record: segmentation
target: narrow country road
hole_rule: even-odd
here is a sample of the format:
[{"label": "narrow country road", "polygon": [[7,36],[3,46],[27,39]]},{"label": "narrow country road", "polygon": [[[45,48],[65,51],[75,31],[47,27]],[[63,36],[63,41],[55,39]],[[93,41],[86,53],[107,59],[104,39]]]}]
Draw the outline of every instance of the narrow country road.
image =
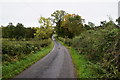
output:
[{"label": "narrow country road", "polygon": [[54,43],[54,47],[52,51],[46,56],[37,62],[27,69],[25,70],[21,73],[14,78],[74,78],[74,68],[72,63],[71,56],[69,54],[68,50],[62,45],[55,40],[53,38]]}]

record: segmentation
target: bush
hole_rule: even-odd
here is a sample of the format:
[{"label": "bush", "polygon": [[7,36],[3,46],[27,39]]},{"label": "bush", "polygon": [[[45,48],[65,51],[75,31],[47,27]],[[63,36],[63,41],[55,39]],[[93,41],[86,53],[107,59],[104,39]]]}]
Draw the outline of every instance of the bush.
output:
[{"label": "bush", "polygon": [[64,38],[60,37],[58,39],[63,42],[69,46],[73,45],[72,44],[72,39],[68,38]]},{"label": "bush", "polygon": [[119,55],[120,57],[120,28],[117,28],[113,25],[106,25],[108,26],[104,28],[100,28],[95,30],[89,30],[85,32],[84,32],[79,36],[74,38],[72,43],[72,47],[73,47],[80,53],[78,54],[82,54],[86,55],[87,58],[93,62],[100,65],[101,69],[101,70],[103,73],[102,78],[118,78],[120,74],[120,68],[119,70],[120,64],[118,60],[120,59]]},{"label": "bush", "polygon": [[3,62],[6,62],[15,61],[19,59],[24,57],[25,55],[29,55],[31,53],[35,53],[35,52],[40,50],[42,48],[40,47],[45,47],[49,45],[51,42],[51,40],[49,39],[43,40],[39,40],[38,42],[38,40],[24,41],[12,41],[4,39],[2,41],[2,51],[3,55],[2,59],[3,57]]}]

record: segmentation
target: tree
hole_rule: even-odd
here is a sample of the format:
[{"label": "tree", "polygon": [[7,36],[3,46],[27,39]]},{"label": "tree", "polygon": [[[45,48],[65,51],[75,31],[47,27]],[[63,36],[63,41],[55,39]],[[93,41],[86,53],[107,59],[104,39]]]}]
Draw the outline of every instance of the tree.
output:
[{"label": "tree", "polygon": [[25,28],[25,38],[34,38],[34,33],[37,31],[33,28],[29,27],[30,28]]},{"label": "tree", "polygon": [[25,36],[25,29],[24,25],[23,25],[20,23],[18,23],[15,28],[14,34],[16,39],[24,38]]},{"label": "tree", "polygon": [[60,29],[62,22],[64,19],[64,17],[67,13],[65,11],[61,10],[57,10],[52,14],[50,15],[55,18],[53,18],[53,23],[55,23],[56,24],[55,29],[55,30],[59,37],[60,34],[61,36],[61,30]]},{"label": "tree", "polygon": [[52,28],[51,18],[50,20],[50,18],[46,18],[41,16],[39,22],[42,28],[43,27],[48,28]]},{"label": "tree", "polygon": [[1,26],[2,30],[2,37],[5,38],[12,38],[10,39],[15,38],[18,40],[22,38],[34,38],[34,34],[36,30],[33,28],[25,28],[23,24],[19,23],[15,26],[11,23],[10,23],[6,26]]},{"label": "tree", "polygon": [[14,32],[15,26],[11,23],[9,23],[6,27],[2,27],[2,34],[3,38],[14,38]]},{"label": "tree", "polygon": [[34,34],[37,39],[47,39],[52,37],[53,31],[53,30],[50,18],[48,18],[40,17],[40,18],[39,22],[41,26],[39,27],[41,28],[36,28],[36,33]]},{"label": "tree", "polygon": [[60,29],[62,33],[61,37],[62,36],[63,37],[74,38],[72,37],[79,35],[83,30],[84,32],[83,23],[83,18],[82,20],[81,16],[74,14],[68,14],[64,16],[64,20],[62,22],[62,27],[61,25]]}]

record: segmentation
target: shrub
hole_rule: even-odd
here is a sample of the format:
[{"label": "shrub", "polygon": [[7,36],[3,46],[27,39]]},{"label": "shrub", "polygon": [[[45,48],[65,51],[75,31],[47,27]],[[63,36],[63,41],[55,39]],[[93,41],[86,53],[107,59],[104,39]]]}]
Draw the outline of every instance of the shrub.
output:
[{"label": "shrub", "polygon": [[3,57],[3,62],[6,62],[15,61],[25,56],[25,55],[29,55],[31,53],[35,53],[35,52],[40,50],[42,48],[40,47],[45,47],[49,45],[51,42],[51,40],[50,39],[42,40],[38,40],[24,41],[16,41],[4,40],[3,38],[2,43],[2,51],[3,55],[2,59]]},{"label": "shrub", "polygon": [[108,26],[104,28],[100,28],[95,30],[89,30],[85,32],[84,31],[81,35],[74,38],[72,43],[72,47],[73,47],[80,53],[78,54],[82,54],[86,55],[87,58],[93,62],[100,65],[101,69],[101,70],[103,73],[102,78],[118,78],[120,74],[120,70],[119,69],[120,65],[119,61],[120,57],[120,28],[117,28],[113,25],[108,25]]},{"label": "shrub", "polygon": [[60,37],[58,39],[63,42],[69,46],[73,45],[72,44],[72,39],[68,38],[64,38]]}]

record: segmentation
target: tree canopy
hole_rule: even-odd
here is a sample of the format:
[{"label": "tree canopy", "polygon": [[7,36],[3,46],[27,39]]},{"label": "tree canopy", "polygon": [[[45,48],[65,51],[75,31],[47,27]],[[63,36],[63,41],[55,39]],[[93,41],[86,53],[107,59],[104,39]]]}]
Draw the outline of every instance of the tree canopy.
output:
[{"label": "tree canopy", "polygon": [[36,33],[34,34],[37,39],[47,39],[52,37],[53,31],[52,24],[50,18],[48,18],[40,17],[39,24],[40,22],[40,28],[36,28]]},{"label": "tree canopy", "polygon": [[29,28],[24,27],[24,25],[20,23],[19,23],[15,26],[11,23],[10,23],[6,26],[2,26],[2,37],[5,38],[14,38],[18,40],[18,39],[25,38],[34,38],[35,29],[33,28],[27,27]]},{"label": "tree canopy", "polygon": [[64,20],[62,22],[61,29],[59,29],[63,32],[62,35],[63,37],[67,37],[72,38],[75,36],[79,35],[83,30],[84,32],[83,25],[83,21],[81,17],[81,16],[74,14],[68,14],[64,16]]},{"label": "tree canopy", "polygon": [[84,29],[83,28],[83,18],[82,20],[81,16],[74,14],[69,14],[62,10],[57,10],[52,14],[50,15],[55,18],[53,18],[53,23],[55,23],[56,24],[55,29],[57,35],[63,37],[67,37],[72,38],[76,35],[80,34]]}]

